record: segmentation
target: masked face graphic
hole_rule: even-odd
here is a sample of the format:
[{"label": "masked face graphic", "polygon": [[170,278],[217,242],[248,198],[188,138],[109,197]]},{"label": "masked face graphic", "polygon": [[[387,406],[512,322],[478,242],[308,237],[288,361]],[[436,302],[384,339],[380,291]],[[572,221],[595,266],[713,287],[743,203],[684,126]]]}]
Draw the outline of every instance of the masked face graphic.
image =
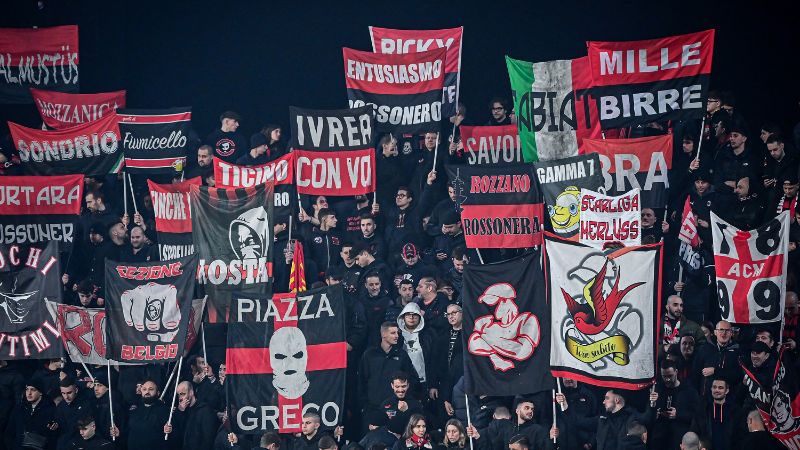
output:
[{"label": "masked face graphic", "polygon": [[23,293],[16,293],[16,278],[13,287],[9,286],[9,290],[7,293],[5,284],[0,282],[0,306],[6,314],[10,323],[19,324],[23,324],[34,303],[31,299],[38,291]]},{"label": "masked face graphic", "polygon": [[302,332],[296,327],[284,327],[275,331],[270,341],[270,363],[273,370],[273,385],[280,395],[289,399],[295,399],[300,397],[307,391],[309,384],[306,374],[308,359],[306,340]]},{"label": "masked face graphic", "polygon": [[267,256],[267,252],[271,241],[271,228],[268,222],[266,210],[262,207],[258,207],[247,211],[241,215],[231,223],[229,230],[229,236],[231,247],[239,260],[256,259]]}]

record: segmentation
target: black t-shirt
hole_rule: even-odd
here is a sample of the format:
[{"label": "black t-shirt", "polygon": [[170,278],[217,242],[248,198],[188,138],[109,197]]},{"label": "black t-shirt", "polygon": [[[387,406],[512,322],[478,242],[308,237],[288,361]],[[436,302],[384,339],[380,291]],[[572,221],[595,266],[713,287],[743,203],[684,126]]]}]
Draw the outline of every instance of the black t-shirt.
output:
[{"label": "black t-shirt", "polygon": [[207,136],[206,143],[214,148],[214,156],[228,163],[236,163],[237,159],[248,152],[250,149],[247,141],[243,135],[237,132],[224,132],[219,128]]}]

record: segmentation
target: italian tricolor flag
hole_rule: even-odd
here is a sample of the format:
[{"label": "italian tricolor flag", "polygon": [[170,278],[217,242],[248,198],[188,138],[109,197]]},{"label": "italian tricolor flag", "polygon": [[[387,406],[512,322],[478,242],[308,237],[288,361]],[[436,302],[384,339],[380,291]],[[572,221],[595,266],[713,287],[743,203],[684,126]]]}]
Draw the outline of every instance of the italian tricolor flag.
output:
[{"label": "italian tricolor flag", "polygon": [[559,159],[578,155],[578,150],[583,139],[589,137],[600,137],[601,132],[595,103],[590,100],[587,90],[591,85],[591,79],[588,58],[583,58],[535,63],[514,59],[506,56],[507,65],[513,97],[514,109],[516,115],[523,156],[526,162]]}]

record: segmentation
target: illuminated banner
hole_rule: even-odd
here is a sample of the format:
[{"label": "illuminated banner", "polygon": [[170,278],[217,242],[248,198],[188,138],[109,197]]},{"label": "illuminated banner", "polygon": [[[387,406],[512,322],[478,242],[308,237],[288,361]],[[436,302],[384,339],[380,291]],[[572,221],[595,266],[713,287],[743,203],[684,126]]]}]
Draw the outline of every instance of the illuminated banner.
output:
[{"label": "illuminated banner", "polygon": [[0,28],[0,103],[14,104],[31,103],[32,99],[29,88],[33,87],[55,91],[75,93],[79,92],[79,64],[78,25],[66,25],[46,28]]},{"label": "illuminated banner", "polygon": [[31,88],[31,94],[42,118],[46,125],[54,129],[62,129],[94,121],[114,112],[117,108],[124,108],[126,104],[126,91],[122,90],[104,93],[86,94],[73,94],[42,90]]},{"label": "illuminated banner", "polygon": [[14,144],[19,153],[23,169],[30,175],[52,175],[83,174],[89,176],[100,176],[119,172],[122,165],[123,153],[120,144],[120,134],[116,114],[110,114],[95,121],[56,131],[45,131],[29,128],[10,122],[8,123]]},{"label": "illuminated banner", "polygon": [[437,30],[404,30],[390,29],[370,26],[369,29],[373,48],[373,52],[384,54],[402,54],[420,52],[442,48],[446,48],[445,74],[443,92],[442,117],[450,117],[455,115],[459,96],[463,27]]},{"label": "illuminated banner", "polygon": [[598,249],[558,238],[551,234],[545,233],[545,252],[548,300],[552,313],[550,367],[553,376],[567,377],[598,386],[627,389],[643,389],[651,384],[655,376],[661,290],[662,244],[622,248],[612,251]]},{"label": "illuminated banner", "polygon": [[702,32],[649,40],[621,42],[587,42],[587,48],[600,122],[603,128],[618,128],[659,121],[702,118],[705,112],[712,62],[715,30],[708,30]]},{"label": "illuminated banner", "polygon": [[345,79],[350,108],[357,108],[367,106],[374,110],[377,131],[392,132],[396,134],[420,134],[426,132],[438,132],[442,117],[442,94],[446,48],[417,53],[389,55],[357,51],[345,47],[343,51]]}]

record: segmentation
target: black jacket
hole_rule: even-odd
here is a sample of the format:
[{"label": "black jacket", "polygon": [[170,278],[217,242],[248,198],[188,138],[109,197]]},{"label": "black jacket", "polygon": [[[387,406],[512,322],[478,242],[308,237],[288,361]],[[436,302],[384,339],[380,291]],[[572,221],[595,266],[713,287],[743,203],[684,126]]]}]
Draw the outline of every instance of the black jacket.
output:
[{"label": "black jacket", "polygon": [[48,425],[54,422],[55,418],[55,408],[51,401],[43,395],[35,409],[25,400],[14,408],[5,431],[4,437],[7,449],[19,449],[23,441],[24,434],[27,432],[46,437],[48,444],[45,448],[55,448],[56,432],[48,430]]},{"label": "black jacket", "polygon": [[129,449],[165,450],[168,448],[167,443],[163,438],[163,429],[169,417],[169,407],[159,400],[154,405],[146,406],[141,402],[131,406],[128,415],[128,420],[126,441]]},{"label": "black jacket", "polygon": [[58,429],[59,435],[56,447],[60,450],[70,448],[71,441],[75,439],[82,439],[77,429],[77,421],[87,415],[94,415],[93,408],[90,402],[78,396],[73,402],[68,404],[66,401],[62,401],[56,406],[55,419],[58,424]]},{"label": "black jacket", "polygon": [[721,405],[716,404],[710,396],[702,408],[698,412],[692,423],[691,430],[701,436],[709,436],[714,450],[729,450],[738,449],[747,432],[746,421],[746,415],[740,407],[728,399]]},{"label": "black jacket", "polygon": [[391,376],[396,372],[402,371],[408,374],[412,387],[418,383],[415,370],[408,356],[400,345],[392,346],[387,353],[379,345],[367,349],[362,356],[358,370],[360,405],[375,408],[379,406],[380,402],[393,394],[390,385]]},{"label": "black jacket", "polygon": [[215,413],[208,405],[199,400],[192,406],[183,411],[176,410],[173,419],[175,436],[182,440],[183,449],[212,450],[219,423]]},{"label": "black jacket", "polygon": [[666,410],[668,402],[676,412],[676,417],[672,419],[661,417],[657,418],[653,427],[651,435],[652,440],[651,449],[673,449],[678,447],[684,434],[690,430],[691,424],[700,403],[700,398],[697,392],[686,383],[681,383],[677,388],[669,388],[660,383],[655,386],[660,398],[656,403],[656,408],[660,410]]},{"label": "black jacket", "polygon": [[710,391],[711,382],[714,377],[722,377],[727,381],[732,391],[742,380],[743,373],[739,365],[738,357],[739,355],[739,349],[738,344],[730,343],[726,346],[721,348],[718,344],[703,345],[697,348],[695,352],[694,370],[702,372],[702,368],[712,367],[715,369],[713,377],[704,377],[702,386],[698,386],[701,394]]},{"label": "black jacket", "polygon": [[493,443],[494,450],[503,450],[508,449],[509,442],[512,437],[517,434],[524,434],[529,438],[531,445],[531,449],[544,449],[549,450],[554,448],[554,444],[549,437],[549,429],[542,426],[531,421],[527,421],[522,424],[517,424],[515,415],[512,419],[494,420],[490,425],[490,429],[495,428]]},{"label": "black jacket", "polygon": [[623,448],[623,442],[627,435],[627,430],[628,426],[632,421],[636,421],[646,426],[650,424],[654,411],[650,408],[642,414],[627,406],[626,406],[615,413],[606,413],[600,416],[597,422],[596,444],[593,446],[598,450],[618,450]]}]

